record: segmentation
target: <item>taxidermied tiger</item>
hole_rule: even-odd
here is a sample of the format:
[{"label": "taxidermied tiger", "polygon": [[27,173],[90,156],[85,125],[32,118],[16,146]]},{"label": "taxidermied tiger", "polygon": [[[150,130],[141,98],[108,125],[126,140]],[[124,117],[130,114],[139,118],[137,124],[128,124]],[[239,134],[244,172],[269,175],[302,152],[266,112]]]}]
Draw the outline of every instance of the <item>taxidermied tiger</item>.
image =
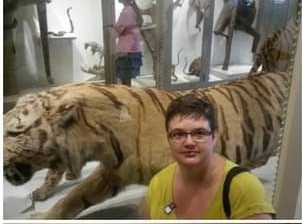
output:
[{"label": "taxidermied tiger", "polygon": [[252,168],[264,165],[270,157],[276,154],[280,148],[280,141],[291,79],[291,72],[285,73],[268,73],[262,72],[251,76],[211,87],[184,91],[168,91],[151,88],[132,88],[122,85],[110,85],[106,86],[93,83],[64,85],[42,92],[21,97],[17,102],[15,107],[4,115],[4,162],[4,174],[7,180],[13,184],[20,185],[29,181],[35,172],[45,168],[49,169],[44,184],[33,193],[34,200],[42,200],[50,197],[65,171],[69,179],[79,177],[83,165],[88,161],[99,161],[100,165],[96,168],[94,172],[55,204],[48,212],[35,214],[37,218],[70,218],[75,216],[85,209],[115,195],[129,184],[148,184],[153,175],[172,161],[169,149],[164,122],[164,114],[169,103],[175,98],[185,94],[192,93],[202,97],[206,96],[213,104],[216,109],[219,135],[215,151],[245,167]]},{"label": "taxidermied tiger", "polygon": [[288,74],[262,73],[250,77],[234,81],[228,84],[219,85],[207,88],[184,91],[168,91],[151,88],[129,88],[125,86],[117,85],[104,86],[94,83],[65,85],[35,94],[27,95],[19,99],[15,107],[4,116],[4,174],[7,180],[13,184],[20,185],[29,181],[35,172],[44,168],[49,168],[44,184],[33,193],[35,200],[43,200],[51,195],[66,169],[72,177],[79,177],[82,166],[88,161],[95,160],[100,162],[99,167],[62,199],[47,213],[38,214],[40,218],[68,218],[73,217],[90,206],[115,195],[127,185],[136,183],[141,184],[148,184],[153,175],[172,161],[169,151],[164,124],[164,114],[169,103],[176,97],[189,93],[193,93],[201,97],[206,96],[213,104],[217,111],[219,137],[216,151],[226,157],[248,168],[258,167],[264,165],[271,155],[275,155],[278,150],[279,130],[282,125],[282,114],[288,90]]},{"label": "taxidermied tiger", "polygon": [[291,60],[292,51],[294,51],[296,46],[294,44],[296,41],[296,34],[298,30],[299,24],[299,18],[295,20],[293,19],[290,20],[284,28],[279,29],[275,31],[265,39],[259,48],[258,48],[254,58],[254,64],[250,70],[249,75],[254,74],[258,70],[261,65],[262,67],[262,71],[273,72],[287,72],[291,63],[290,58]]}]

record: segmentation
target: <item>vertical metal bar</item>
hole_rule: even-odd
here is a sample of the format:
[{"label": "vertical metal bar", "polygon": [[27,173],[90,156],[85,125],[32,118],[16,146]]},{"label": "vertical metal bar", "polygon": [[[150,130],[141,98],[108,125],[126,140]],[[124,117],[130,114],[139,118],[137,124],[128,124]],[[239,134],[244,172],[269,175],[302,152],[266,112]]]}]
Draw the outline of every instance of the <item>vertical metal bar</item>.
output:
[{"label": "vertical metal bar", "polygon": [[161,38],[161,27],[162,21],[161,23],[162,17],[162,13],[160,1],[157,1],[155,4],[155,12],[154,21],[156,25],[154,32],[155,34],[154,39],[155,37],[154,44],[154,51],[152,56],[153,62],[153,70],[154,74],[153,74],[155,81],[155,86],[159,88],[158,83],[160,71],[160,60]]},{"label": "vertical metal bar", "polygon": [[210,64],[211,57],[212,37],[213,25],[215,1],[211,0],[208,0],[207,3],[208,7],[205,11],[204,19],[203,32],[202,41],[202,45],[201,56],[202,54],[201,61],[201,65],[200,78],[201,82],[209,82]]},{"label": "vertical metal bar", "polygon": [[159,44],[158,57],[159,55],[158,66],[158,72],[157,76],[158,78],[156,82],[156,87],[163,89],[168,88],[171,84],[171,61],[172,53],[171,55],[172,49],[172,34],[173,4],[173,0],[160,0],[162,1],[157,1],[158,7],[160,14],[159,19],[160,17],[160,23],[158,27]]},{"label": "vertical metal bar", "polygon": [[156,26],[155,30],[156,34],[155,56],[156,61],[153,61],[155,70],[154,79],[155,77],[155,86],[158,88],[160,88],[162,82],[160,81],[162,72],[161,71],[162,52],[163,40],[163,13],[164,15],[163,4],[164,2],[161,0],[160,1],[156,1],[156,18],[155,16],[157,26]]},{"label": "vertical metal bar", "polygon": [[[4,23],[3,44],[3,69],[4,67],[3,74],[3,89],[4,97],[7,96],[14,95],[18,94],[17,76],[16,55],[15,45],[13,39],[13,30],[16,26],[11,26],[15,20],[13,14],[4,14]],[[6,105],[4,101],[4,103],[4,108]]]},{"label": "vertical metal bar", "polygon": [[46,75],[47,80],[49,84],[54,84],[54,81],[52,77],[51,78],[50,60],[49,53],[48,36],[48,32],[47,15],[47,11],[46,2],[40,2],[42,3],[37,3],[37,7],[39,23],[41,39],[42,47],[44,62],[45,69]]},{"label": "vertical metal bar", "polygon": [[105,83],[108,84],[112,84],[117,82],[116,79],[115,58],[115,38],[113,37],[111,25],[115,23],[115,1],[113,0],[102,0],[102,7],[103,25],[103,29],[104,51],[104,58],[105,64],[104,62],[105,72]]},{"label": "vertical metal bar", "polygon": [[222,69],[225,70],[227,70],[229,65],[231,53],[232,40],[234,29],[235,23],[239,1],[238,0],[236,6],[233,10],[232,8],[232,13],[230,25],[228,29],[228,37],[226,41],[225,52],[225,57]]}]

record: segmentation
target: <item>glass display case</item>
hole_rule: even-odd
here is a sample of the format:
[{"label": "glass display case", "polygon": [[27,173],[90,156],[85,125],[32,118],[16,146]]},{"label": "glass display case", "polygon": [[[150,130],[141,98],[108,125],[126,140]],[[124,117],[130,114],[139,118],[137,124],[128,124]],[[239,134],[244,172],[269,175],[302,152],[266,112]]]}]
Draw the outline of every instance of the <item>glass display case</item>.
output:
[{"label": "glass display case", "polygon": [[[143,66],[140,74],[135,81],[135,85],[142,86],[153,86],[166,89],[184,89],[212,85],[217,82],[242,77],[247,75],[253,63],[257,45],[276,30],[284,26],[294,14],[297,7],[297,0],[286,1],[278,0],[221,1],[200,0],[176,1],[169,0],[163,1],[149,1],[136,0],[144,21],[141,28],[142,40]],[[4,46],[5,53],[4,80],[4,96],[10,96],[33,90],[71,82],[94,81],[100,81],[108,83],[118,83],[115,74],[115,45],[116,41],[112,34],[112,30],[109,25],[115,23],[123,6],[117,1],[108,1],[90,0],[84,4],[80,1],[71,2],[67,1],[44,1],[28,1],[36,4],[20,4],[17,8],[5,11]]]},{"label": "glass display case", "polygon": [[[140,73],[133,81],[133,87],[153,87],[170,90],[184,90],[210,86],[245,77],[251,72],[259,54],[263,54],[261,45],[279,29],[283,29],[297,13],[302,0],[135,0],[144,22],[140,28],[143,63]],[[63,84],[79,82],[88,82],[108,84],[120,83],[116,76],[116,40],[112,32],[112,26],[116,21],[122,9],[122,4],[117,0],[76,0],[72,1],[64,0],[21,0],[6,0],[4,4],[4,69],[3,73],[4,85],[4,112],[12,108],[18,97],[26,93],[39,91]],[[275,155],[269,162],[266,170],[260,169],[253,172],[263,181],[272,201],[274,192],[279,155]],[[264,69],[266,65],[262,64],[258,70]],[[286,58],[287,61],[293,61],[293,58]],[[290,31],[288,35],[296,35]]]},{"label": "glass display case", "polygon": [[[142,1],[136,0],[137,4],[140,8],[145,23],[142,29],[143,65],[141,73],[136,80],[141,86],[153,86],[166,89],[188,89],[196,87],[213,85],[218,82],[246,76],[252,67],[258,45],[276,30],[285,26],[297,9],[297,1],[264,1],[259,0],[247,1],[206,1],[174,1],[170,0],[162,1]],[[120,14],[121,6],[118,1],[110,2],[104,3],[107,9],[114,6],[115,15]],[[110,24],[115,20],[114,16],[106,10],[102,18]],[[111,60],[112,66],[109,73],[114,72],[114,60]],[[111,48],[106,54],[113,55],[115,50]],[[113,81],[108,78],[108,82]]]}]

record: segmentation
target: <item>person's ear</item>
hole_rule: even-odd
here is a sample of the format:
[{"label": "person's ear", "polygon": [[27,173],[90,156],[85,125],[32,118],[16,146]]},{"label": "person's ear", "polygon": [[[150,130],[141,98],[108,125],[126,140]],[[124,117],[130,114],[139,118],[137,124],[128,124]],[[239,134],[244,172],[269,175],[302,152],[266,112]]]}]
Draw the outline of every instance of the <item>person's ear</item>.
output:
[{"label": "person's ear", "polygon": [[218,131],[216,129],[213,133],[213,139],[215,146],[218,140],[220,135]]}]

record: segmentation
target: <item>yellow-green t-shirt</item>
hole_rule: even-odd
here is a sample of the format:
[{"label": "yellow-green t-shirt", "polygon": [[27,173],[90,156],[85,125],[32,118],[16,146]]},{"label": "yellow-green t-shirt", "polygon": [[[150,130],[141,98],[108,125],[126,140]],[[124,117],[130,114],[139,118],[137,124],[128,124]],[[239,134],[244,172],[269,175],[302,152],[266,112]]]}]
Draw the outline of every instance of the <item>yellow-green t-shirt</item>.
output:
[{"label": "yellow-green t-shirt", "polygon": [[[237,219],[261,213],[270,213],[274,214],[275,212],[271,204],[268,200],[263,186],[256,176],[255,176],[249,172],[243,172],[234,177],[231,183],[229,196],[231,209],[231,219]],[[173,200],[172,194],[173,188],[173,179],[177,164],[173,163],[156,174],[152,179],[149,185],[147,192],[146,200],[150,216],[153,219],[175,219],[177,218],[173,210],[170,214],[166,214],[164,210]],[[224,177],[221,182],[219,188],[204,217],[199,217],[202,219],[227,219],[223,208],[222,195],[224,179],[227,173],[232,167],[236,166],[236,164],[226,159],[226,164],[224,170]]]}]

